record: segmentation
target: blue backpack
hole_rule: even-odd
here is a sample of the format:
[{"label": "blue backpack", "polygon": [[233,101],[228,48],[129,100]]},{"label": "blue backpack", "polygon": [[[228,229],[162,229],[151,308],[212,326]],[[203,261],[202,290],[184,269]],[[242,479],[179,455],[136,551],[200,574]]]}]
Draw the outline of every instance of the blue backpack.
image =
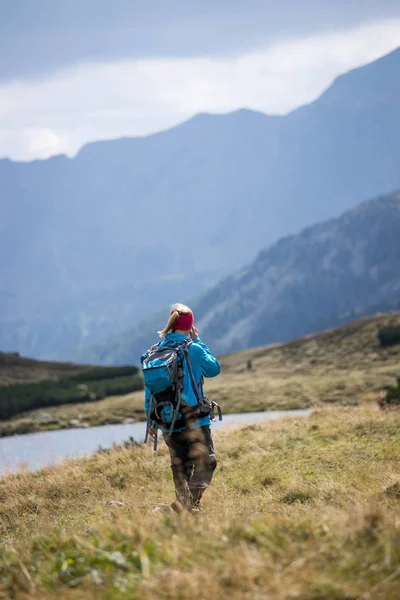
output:
[{"label": "blue backpack", "polygon": [[[172,341],[162,345],[161,342],[151,347],[141,358],[143,376],[145,385],[150,391],[151,395],[149,407],[149,420],[168,429],[170,435],[175,428],[188,427],[193,420],[207,416],[214,419],[214,407],[218,409],[219,419],[223,419],[219,405],[202,395],[194,378],[188,349],[193,340],[185,340],[178,343]],[[184,358],[188,366],[189,376],[199,404],[193,406],[182,400],[181,394],[183,386],[184,368]],[[165,411],[165,407],[169,407],[169,411]]]},{"label": "blue backpack", "polygon": [[[182,425],[178,420],[179,409],[183,407],[187,403],[182,403],[181,395],[184,374],[183,363],[185,355],[188,357],[188,348],[192,340],[186,340],[177,344],[173,342],[169,342],[163,345],[157,344],[151,347],[141,358],[143,376],[145,385],[151,391],[151,396],[149,410],[149,416],[150,420],[154,421],[159,425],[170,426],[170,433],[174,427]],[[169,415],[170,419],[168,421],[164,409],[166,406],[170,407]]]}]

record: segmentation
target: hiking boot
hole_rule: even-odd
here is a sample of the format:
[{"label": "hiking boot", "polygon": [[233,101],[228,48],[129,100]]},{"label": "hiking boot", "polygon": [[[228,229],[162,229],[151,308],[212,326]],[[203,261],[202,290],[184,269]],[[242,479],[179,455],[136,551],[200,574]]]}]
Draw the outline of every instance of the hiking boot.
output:
[{"label": "hiking boot", "polygon": [[187,511],[187,507],[177,498],[171,503],[171,507],[173,511],[179,514],[183,514],[182,513]]},{"label": "hiking boot", "polygon": [[192,513],[199,513],[203,511],[204,509],[202,505],[199,502],[194,504],[191,510]]}]

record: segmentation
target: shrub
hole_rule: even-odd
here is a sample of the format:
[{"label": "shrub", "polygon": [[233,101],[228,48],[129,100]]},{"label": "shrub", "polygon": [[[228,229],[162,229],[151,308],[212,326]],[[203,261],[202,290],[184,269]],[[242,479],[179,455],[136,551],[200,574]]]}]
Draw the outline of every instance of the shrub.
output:
[{"label": "shrub", "polygon": [[378,338],[380,343],[382,347],[389,346],[397,344],[400,344],[400,326],[385,326],[380,329],[378,333]]},{"label": "shrub", "polygon": [[397,385],[395,386],[387,386],[385,387],[386,393],[386,402],[390,404],[399,404],[400,406],[400,378],[397,378]]},{"label": "shrub", "polygon": [[400,500],[400,482],[397,482],[386,488],[385,493],[388,497],[393,499]]},{"label": "shrub", "polygon": [[400,378],[397,378],[397,385],[391,386],[385,386],[385,393],[380,395],[377,401],[380,408],[383,409],[400,406]]}]

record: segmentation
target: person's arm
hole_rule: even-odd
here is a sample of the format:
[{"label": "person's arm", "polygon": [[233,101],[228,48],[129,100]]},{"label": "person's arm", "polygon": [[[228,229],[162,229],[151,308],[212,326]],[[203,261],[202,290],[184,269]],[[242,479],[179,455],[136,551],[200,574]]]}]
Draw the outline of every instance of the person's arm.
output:
[{"label": "person's arm", "polygon": [[210,378],[219,375],[221,369],[219,361],[213,355],[210,350],[201,340],[198,334],[198,330],[194,326],[193,330],[192,335],[193,342],[192,349],[193,354],[195,355],[201,366],[202,374],[206,377]]}]

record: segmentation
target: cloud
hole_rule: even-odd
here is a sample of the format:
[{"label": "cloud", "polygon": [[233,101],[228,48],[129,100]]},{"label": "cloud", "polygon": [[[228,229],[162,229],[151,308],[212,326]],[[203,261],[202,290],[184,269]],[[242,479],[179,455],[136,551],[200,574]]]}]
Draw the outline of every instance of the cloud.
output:
[{"label": "cloud", "polygon": [[338,0],[331,2],[315,0],[226,0],[119,0],[16,0],[0,0],[0,81],[23,76],[42,76],[55,70],[88,61],[104,62],[126,58],[209,57],[263,47],[283,40],[309,36],[317,31],[326,33],[351,27],[361,21],[372,22],[400,16],[400,5],[398,0]]},{"label": "cloud", "polygon": [[73,155],[85,142],[122,136],[145,135],[171,126],[199,112],[225,112],[244,107],[270,113],[281,114],[312,100],[326,88],[335,76],[361,64],[369,62],[394,49],[400,38],[400,19],[364,25],[344,31],[311,36],[275,44],[267,48],[232,56],[201,58],[144,59],[82,65],[72,68],[59,70],[55,75],[37,80],[16,82],[0,85],[0,155],[22,160],[37,157],[46,157],[58,152],[64,152]]}]

